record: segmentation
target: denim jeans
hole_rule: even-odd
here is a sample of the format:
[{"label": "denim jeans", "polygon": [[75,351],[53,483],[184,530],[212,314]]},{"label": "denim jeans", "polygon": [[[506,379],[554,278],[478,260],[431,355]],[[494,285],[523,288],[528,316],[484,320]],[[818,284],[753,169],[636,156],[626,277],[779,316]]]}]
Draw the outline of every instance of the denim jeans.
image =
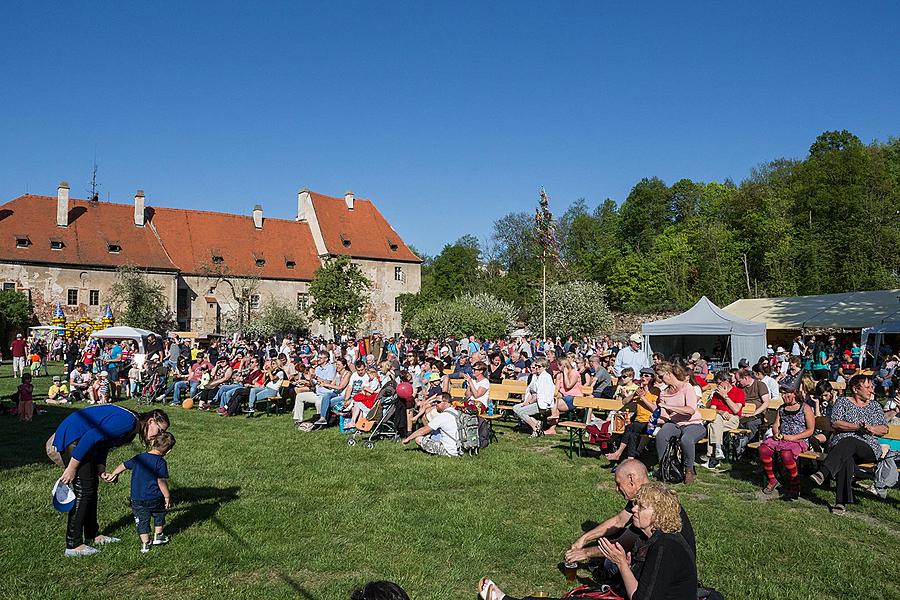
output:
[{"label": "denim jeans", "polygon": [[240,389],[244,385],[237,383],[233,384],[226,384],[219,387],[214,398],[213,402],[218,401],[220,407],[225,407],[236,389]]},{"label": "denim jeans", "polygon": [[131,502],[137,528],[138,534],[150,534],[150,520],[152,515],[155,527],[163,527],[165,524],[165,516],[164,501],[163,497],[146,500],[132,500]]},{"label": "denim jeans", "polygon": [[181,404],[181,394],[184,393],[185,388],[189,388],[189,396],[195,396],[200,381],[177,380],[173,385],[173,404]]},{"label": "denim jeans", "polygon": [[267,399],[276,396],[278,392],[268,387],[263,387],[259,388],[253,388],[250,392],[248,403],[249,410],[254,410],[255,403],[259,400]]},{"label": "denim jeans", "polygon": [[329,390],[320,396],[320,415],[323,419],[327,419],[330,409],[343,402],[343,391]]}]

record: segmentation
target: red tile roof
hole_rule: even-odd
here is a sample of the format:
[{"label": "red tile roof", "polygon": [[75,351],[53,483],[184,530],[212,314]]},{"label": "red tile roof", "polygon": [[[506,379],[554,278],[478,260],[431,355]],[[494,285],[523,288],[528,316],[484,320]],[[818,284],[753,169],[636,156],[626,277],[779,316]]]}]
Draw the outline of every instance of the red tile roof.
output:
[{"label": "red tile roof", "polygon": [[[157,230],[172,261],[183,272],[189,274],[204,274],[217,271],[240,276],[250,276],[270,279],[311,280],[320,263],[308,224],[288,220],[264,218],[261,229],[256,229],[251,216],[180,209],[154,207],[148,210],[149,221]],[[213,256],[221,257],[222,262],[215,265]],[[286,266],[289,261],[294,263],[293,269]]]},{"label": "red tile roof", "polygon": [[[279,219],[264,219],[262,229],[256,230],[251,216],[167,208],[150,207],[146,209],[146,227],[134,226],[134,205],[70,199],[69,227],[56,227],[57,197],[25,195],[0,206],[0,262],[27,262],[112,267],[128,264],[150,269],[177,271],[187,274],[205,274],[211,270],[238,276],[309,281],[320,264],[308,224]],[[26,235],[30,241],[28,248],[16,248],[16,236]],[[62,240],[62,250],[50,250],[50,238]],[[111,254],[108,249],[109,242],[121,246],[121,252]],[[222,257],[221,265],[214,265],[213,253]],[[287,267],[288,262],[294,263],[293,269]]]},{"label": "red tile roof", "polygon": [[[64,228],[56,225],[57,197],[25,195],[0,206],[0,260],[7,262],[31,262],[111,267],[130,264],[150,269],[177,271],[178,267],[169,259],[160,242],[150,228],[138,228],[133,225],[133,205],[69,200],[69,226]],[[27,248],[16,248],[15,236],[26,235],[30,242]],[[51,249],[50,238],[63,242],[60,250]],[[122,247],[119,253],[109,253],[108,243]]]},{"label": "red tile roof", "polygon": [[421,262],[420,258],[414,254],[393,229],[371,201],[358,198],[354,200],[354,209],[349,211],[343,198],[336,198],[313,192],[309,192],[327,251],[331,254],[355,257],[410,262]]}]

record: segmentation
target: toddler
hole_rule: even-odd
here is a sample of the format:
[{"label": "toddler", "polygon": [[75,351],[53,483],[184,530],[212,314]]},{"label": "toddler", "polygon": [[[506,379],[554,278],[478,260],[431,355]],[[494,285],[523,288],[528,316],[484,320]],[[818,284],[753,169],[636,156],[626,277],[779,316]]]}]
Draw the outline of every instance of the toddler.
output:
[{"label": "toddler", "polygon": [[105,371],[101,371],[98,378],[93,385],[93,393],[96,403],[103,404],[108,403],[109,397],[109,390],[108,373]]},{"label": "toddler", "polygon": [[33,400],[33,395],[32,376],[27,373],[22,375],[22,383],[18,386],[16,394],[17,398],[17,412],[19,420],[23,422],[31,422],[34,413]]},{"label": "toddler", "polygon": [[67,386],[64,382],[63,384],[60,376],[54,376],[52,384],[48,390],[46,403],[51,404],[65,404],[68,400],[68,390]]},{"label": "toddler", "polygon": [[[140,553],[148,553],[153,545],[163,545],[168,543],[169,539],[163,532],[165,521],[165,511],[170,508],[171,499],[167,481],[169,477],[167,463],[164,457],[175,446],[175,438],[170,432],[162,431],[151,441],[149,451],[137,455],[116,467],[112,472],[104,473],[101,477],[109,483],[115,483],[119,475],[126,470],[132,470],[130,498],[140,540]],[[154,524],[154,534],[152,542],[150,536],[150,521],[152,516]]]},{"label": "toddler", "polygon": [[136,363],[133,362],[128,372],[128,385],[126,392],[128,397],[134,397],[140,395],[141,370]]}]

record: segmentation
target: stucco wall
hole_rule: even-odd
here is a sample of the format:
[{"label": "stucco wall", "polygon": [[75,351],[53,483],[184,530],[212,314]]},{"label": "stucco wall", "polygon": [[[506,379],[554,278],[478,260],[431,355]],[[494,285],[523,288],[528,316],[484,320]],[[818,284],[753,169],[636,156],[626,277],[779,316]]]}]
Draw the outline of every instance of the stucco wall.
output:
[{"label": "stucco wall", "polygon": [[[421,265],[412,263],[391,262],[357,259],[352,260],[374,284],[370,292],[370,306],[361,325],[361,333],[366,334],[376,330],[388,335],[394,335],[401,332],[401,312],[395,311],[395,298],[404,293],[417,293],[421,287]],[[395,280],[395,267],[401,267],[402,281]]]},{"label": "stucco wall", "polygon": [[[67,319],[83,317],[98,318],[106,304],[110,303],[111,286],[116,282],[116,271],[110,270],[33,265],[17,265],[0,263],[0,282],[5,284],[14,283],[17,289],[27,290],[33,303],[36,316],[42,324],[49,324],[55,304],[60,301]],[[175,291],[176,279],[175,274],[149,273],[147,277],[163,286],[171,307],[175,306]],[[78,289],[78,304],[73,306],[67,305],[68,289]],[[99,303],[95,307],[89,304],[91,290],[99,290]]]}]

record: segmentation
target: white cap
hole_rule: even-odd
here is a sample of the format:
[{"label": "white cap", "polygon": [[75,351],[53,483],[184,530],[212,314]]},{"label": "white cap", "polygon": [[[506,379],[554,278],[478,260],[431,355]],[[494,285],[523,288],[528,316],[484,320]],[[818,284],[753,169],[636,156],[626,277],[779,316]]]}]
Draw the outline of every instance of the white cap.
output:
[{"label": "white cap", "polygon": [[629,338],[630,341],[635,343],[642,344],[643,342],[643,337],[642,335],[638,333],[633,333]]},{"label": "white cap", "polygon": [[69,485],[62,483],[58,479],[52,490],[52,502],[55,509],[60,512],[69,512],[74,506],[76,498],[74,492]]}]

